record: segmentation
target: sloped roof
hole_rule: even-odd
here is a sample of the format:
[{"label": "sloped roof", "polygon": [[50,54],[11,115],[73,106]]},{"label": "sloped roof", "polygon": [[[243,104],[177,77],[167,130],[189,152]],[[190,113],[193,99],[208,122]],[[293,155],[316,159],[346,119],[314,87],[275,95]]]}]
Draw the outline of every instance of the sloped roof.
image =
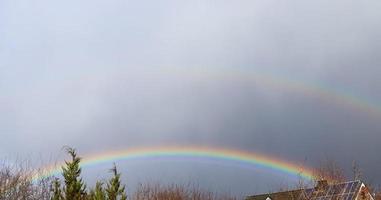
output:
[{"label": "sloped roof", "polygon": [[352,181],[346,182],[336,184],[319,186],[312,188],[303,189],[281,192],[266,194],[256,195],[247,197],[246,200],[266,200],[268,197],[272,200],[307,200],[305,199],[312,200],[333,200],[340,199],[349,200],[353,200],[356,198],[362,184],[362,181]]},{"label": "sloped roof", "polygon": [[245,199],[248,200],[265,200],[268,198],[270,198],[272,200],[284,200],[295,199],[299,199],[300,195],[302,194],[303,190],[292,190],[290,191],[279,192],[273,193],[265,194],[250,196]]}]

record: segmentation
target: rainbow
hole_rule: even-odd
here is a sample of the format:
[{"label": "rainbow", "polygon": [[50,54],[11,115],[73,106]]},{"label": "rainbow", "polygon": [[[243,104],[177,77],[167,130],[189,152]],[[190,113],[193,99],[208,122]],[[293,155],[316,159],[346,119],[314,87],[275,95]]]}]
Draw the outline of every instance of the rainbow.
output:
[{"label": "rainbow", "polygon": [[242,82],[248,81],[254,85],[267,89],[277,89],[283,91],[290,91],[298,93],[331,103],[333,103],[342,107],[345,106],[352,109],[354,111],[359,111],[367,114],[371,117],[381,118],[381,105],[364,97],[359,96],[344,89],[338,89],[322,83],[316,82],[310,82],[305,80],[292,78],[288,76],[275,75],[275,73],[269,73],[257,71],[228,68],[215,68],[214,70],[211,68],[190,68],[186,69],[172,68],[163,68],[163,71],[167,73],[172,73],[176,75],[182,75],[186,74],[187,76],[198,77],[205,80],[241,81]]},{"label": "rainbow", "polygon": [[[198,158],[210,160],[218,160],[240,164],[257,166],[267,168],[267,169],[279,171],[284,173],[310,180],[314,178],[314,174],[312,169],[294,164],[283,160],[262,154],[238,150],[223,148],[217,148],[193,146],[161,146],[157,147],[150,147],[134,148],[122,150],[112,151],[86,156],[82,160],[81,167],[88,167],[110,162],[123,161],[127,161],[139,159],[171,158]],[[44,167],[40,172],[33,177],[33,181],[38,181],[46,177],[59,175],[61,172],[61,167],[64,163]]]},{"label": "rainbow", "polygon": [[[270,71],[264,71],[245,69],[238,67],[234,68],[224,67],[169,67],[159,66],[154,70],[147,70],[143,72],[155,76],[167,75],[182,78],[189,78],[192,80],[204,82],[205,81],[224,81],[247,82],[251,83],[251,85],[262,89],[269,90],[293,92],[305,96],[311,97],[330,104],[333,104],[342,108],[349,108],[353,111],[367,114],[370,118],[381,118],[381,106],[380,101],[358,94],[348,88],[343,88],[333,87],[322,82],[314,81],[308,81],[301,78],[294,77],[291,75],[275,73]],[[100,77],[104,76],[104,73],[95,73],[89,76],[87,73],[79,77],[78,82],[85,78],[97,81]],[[125,71],[118,74],[124,78],[131,76],[131,72]]]}]

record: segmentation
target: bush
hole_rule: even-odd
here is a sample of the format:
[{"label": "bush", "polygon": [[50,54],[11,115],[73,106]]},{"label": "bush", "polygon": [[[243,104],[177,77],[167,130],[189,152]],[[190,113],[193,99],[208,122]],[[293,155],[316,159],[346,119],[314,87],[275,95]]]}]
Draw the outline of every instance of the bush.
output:
[{"label": "bush", "polygon": [[201,190],[200,188],[192,186],[174,185],[162,186],[158,184],[154,185],[146,184],[145,185],[141,184],[136,191],[133,196],[132,200],[153,200],[151,199],[160,200],[234,200],[236,199],[227,195],[218,195],[212,192],[208,191]]}]

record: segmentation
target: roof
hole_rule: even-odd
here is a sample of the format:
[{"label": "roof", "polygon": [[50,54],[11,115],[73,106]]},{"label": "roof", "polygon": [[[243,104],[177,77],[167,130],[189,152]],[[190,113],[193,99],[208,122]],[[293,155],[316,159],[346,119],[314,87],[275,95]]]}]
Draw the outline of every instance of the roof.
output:
[{"label": "roof", "polygon": [[281,192],[265,194],[250,196],[245,199],[247,200],[268,200],[269,197],[272,200],[306,200],[304,199],[313,200],[329,200],[338,199],[353,200],[357,197],[361,187],[363,185],[361,181],[349,181],[351,182],[346,182],[335,184],[330,185],[327,183],[319,185],[319,184],[315,187],[311,188],[295,190]]},{"label": "roof", "polygon": [[267,200],[267,198],[269,198],[273,200],[281,200],[292,199],[296,199],[301,195],[303,190],[293,190],[289,191],[280,192],[265,194],[250,196],[245,199],[248,200]]}]

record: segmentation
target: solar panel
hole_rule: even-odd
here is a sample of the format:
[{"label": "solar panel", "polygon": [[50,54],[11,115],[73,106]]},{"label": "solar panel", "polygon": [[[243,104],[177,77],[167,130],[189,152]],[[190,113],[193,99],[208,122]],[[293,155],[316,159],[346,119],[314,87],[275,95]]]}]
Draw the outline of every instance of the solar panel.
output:
[{"label": "solar panel", "polygon": [[358,181],[354,183],[356,183],[357,184],[353,187],[352,188],[351,192],[357,192],[357,191],[361,185],[362,184]]},{"label": "solar panel", "polygon": [[350,182],[352,183],[348,184],[348,188],[347,186],[345,193],[348,193],[352,191],[352,188],[355,188],[353,187],[355,183],[354,182]]},{"label": "solar panel", "polygon": [[301,194],[299,198],[299,200],[306,200],[304,199],[313,200],[354,200],[359,189],[361,185],[361,181],[351,181],[353,182],[349,182],[332,185],[328,185],[327,187],[323,188],[315,188],[305,189]]}]

